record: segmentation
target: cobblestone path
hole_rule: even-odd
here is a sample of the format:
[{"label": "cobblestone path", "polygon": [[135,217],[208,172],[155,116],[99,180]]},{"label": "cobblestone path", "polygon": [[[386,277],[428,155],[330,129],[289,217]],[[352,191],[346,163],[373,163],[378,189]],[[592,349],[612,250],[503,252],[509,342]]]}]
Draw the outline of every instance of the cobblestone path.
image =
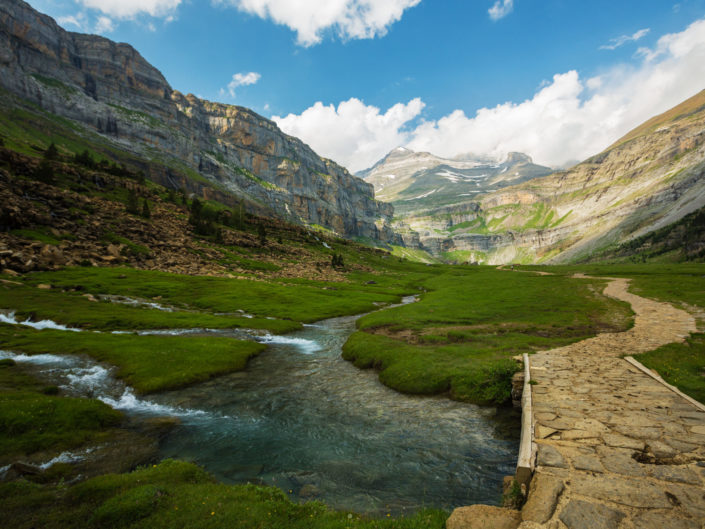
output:
[{"label": "cobblestone path", "polygon": [[549,528],[592,529],[705,529],[705,413],[679,395],[642,372],[621,357],[647,351],[668,343],[679,342],[696,329],[694,318],[685,311],[629,293],[627,279],[612,279],[605,290],[605,294],[630,303],[636,315],[634,328],[622,333],[607,333],[567,346],[539,353],[531,357],[531,379],[537,383],[532,385],[537,467],[530,488],[529,500],[522,510],[521,529]]}]

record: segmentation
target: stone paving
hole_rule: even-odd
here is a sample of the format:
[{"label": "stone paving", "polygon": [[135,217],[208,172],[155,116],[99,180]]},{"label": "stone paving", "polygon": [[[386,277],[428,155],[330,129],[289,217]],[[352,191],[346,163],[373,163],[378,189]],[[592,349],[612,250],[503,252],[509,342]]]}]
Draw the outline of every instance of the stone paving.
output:
[{"label": "stone paving", "polygon": [[621,357],[647,351],[668,343],[679,342],[696,329],[695,320],[685,311],[628,293],[628,279],[611,279],[604,293],[631,304],[636,315],[634,328],[622,333],[607,333],[567,346],[535,354],[531,358],[531,379],[537,383],[532,385],[537,463],[527,503],[523,508],[520,529],[546,528],[551,529],[705,529],[705,413],[666,387],[634,367]]}]

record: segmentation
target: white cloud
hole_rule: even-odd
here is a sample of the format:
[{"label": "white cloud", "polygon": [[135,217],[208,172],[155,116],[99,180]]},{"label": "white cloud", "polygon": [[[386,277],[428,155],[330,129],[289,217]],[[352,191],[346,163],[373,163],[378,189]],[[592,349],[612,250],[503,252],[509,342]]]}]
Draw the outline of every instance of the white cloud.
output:
[{"label": "white cloud", "polygon": [[440,155],[455,155],[466,151],[501,156],[508,151],[520,151],[532,155],[537,162],[557,166],[573,160],[581,160],[599,152],[640,123],[672,107],[705,88],[705,19],[694,23],[681,33],[666,35],[659,40],[655,49],[644,54],[644,59],[637,67],[623,66],[616,67],[600,76],[582,81],[576,71],[555,75],[552,82],[538,91],[532,98],[518,104],[509,102],[495,107],[479,109],[471,119],[459,110],[436,121],[421,124],[415,131],[408,147],[419,150],[428,150]]},{"label": "white cloud", "polygon": [[109,17],[105,16],[100,16],[97,20],[95,27],[95,32],[99,34],[109,33],[115,30],[113,22]]},{"label": "white cloud", "polygon": [[631,35],[622,35],[616,38],[610,39],[609,44],[603,45],[598,49],[612,50],[616,49],[620,47],[629,42],[634,42],[639,40],[645,36],[650,32],[650,28],[645,28],[637,31]]},{"label": "white cloud", "polygon": [[115,25],[112,19],[106,16],[99,16],[93,20],[87,16],[85,12],[80,12],[74,15],[63,16],[57,18],[57,23],[64,27],[73,26],[73,29],[84,32],[103,34],[109,33],[115,30]]},{"label": "white cloud", "polygon": [[299,115],[290,114],[285,117],[274,116],[272,118],[284,132],[302,139],[312,147],[318,154],[332,159],[353,171],[364,169],[372,165],[392,149],[408,141],[409,133],[404,130],[404,126],[420,114],[425,104],[418,98],[410,101],[406,104],[398,103],[383,113],[376,107],[366,105],[358,99],[352,98],[340,103],[337,108],[333,105],[324,105],[319,101]]},{"label": "white cloud", "polygon": [[386,35],[389,26],[401,18],[405,10],[418,4],[422,0],[237,0],[211,0],[216,4],[230,4],[240,10],[288,27],[297,33],[297,40],[300,45],[309,46],[320,43],[326,30],[334,30],[342,39],[363,39]]},{"label": "white cloud", "polygon": [[511,151],[525,152],[542,164],[557,166],[594,155],[646,120],[672,107],[705,88],[705,19],[693,23],[683,32],[663,36],[653,49],[643,50],[638,65],[621,65],[592,78],[582,79],[576,70],[557,74],[529,99],[519,103],[510,102],[479,110],[471,117],[459,109],[437,120],[423,122],[412,130],[408,130],[408,123],[419,115],[425,104],[419,99],[395,105],[385,113],[356,99],[340,103],[337,108],[317,103],[299,115],[273,118],[285,132],[301,138],[320,154],[331,158],[355,171],[370,166],[394,147],[402,145],[418,151],[429,151],[442,156],[452,156],[470,152],[501,157]]},{"label": "white cloud", "polygon": [[80,30],[84,29],[86,22],[86,17],[84,13],[78,13],[75,15],[62,16],[57,18],[57,23],[63,27],[69,26],[73,26]]},{"label": "white cloud", "polygon": [[505,17],[510,14],[513,10],[513,0],[496,0],[495,4],[488,10],[489,15],[492,20],[496,21]]},{"label": "white cloud", "polygon": [[[248,73],[237,73],[233,75],[231,80],[227,87],[227,91],[231,97],[235,97],[236,93],[235,92],[238,87],[243,86],[247,86],[256,84],[261,78],[261,74],[254,72],[250,72]],[[223,95],[225,94],[225,90],[221,89],[220,94]]]},{"label": "white cloud", "polygon": [[83,5],[88,8],[96,9],[107,15],[119,18],[132,18],[139,14],[147,14],[156,17],[164,17],[168,16],[181,4],[182,0],[80,0]]}]

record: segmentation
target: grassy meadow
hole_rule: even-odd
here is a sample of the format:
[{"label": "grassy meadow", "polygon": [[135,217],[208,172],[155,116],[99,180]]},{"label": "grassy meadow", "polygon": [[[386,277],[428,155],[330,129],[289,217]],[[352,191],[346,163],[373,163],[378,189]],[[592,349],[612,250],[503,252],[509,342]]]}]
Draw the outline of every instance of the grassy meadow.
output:
[{"label": "grassy meadow", "polygon": [[695,315],[700,333],[694,334],[682,344],[670,344],[650,352],[636,355],[637,359],[646,366],[657,371],[665,380],[690,396],[701,402],[705,402],[705,334],[701,334],[705,327],[705,264],[686,263],[680,264],[601,264],[543,267],[521,267],[526,270],[536,270],[547,271],[558,275],[567,276],[578,272],[601,277],[624,277],[631,280],[629,290],[635,294],[657,300],[670,303]]},{"label": "grassy meadow", "polygon": [[353,334],[344,347],[344,357],[360,367],[374,367],[380,370],[380,380],[391,387],[403,392],[428,394],[448,392],[455,399],[485,404],[506,402],[509,398],[511,376],[519,368],[514,356],[568,344],[605,331],[625,330],[632,324],[632,313],[628,305],[602,295],[603,281],[513,273],[488,267],[445,267],[423,284],[427,292],[415,303],[366,315],[358,321],[359,332]]}]

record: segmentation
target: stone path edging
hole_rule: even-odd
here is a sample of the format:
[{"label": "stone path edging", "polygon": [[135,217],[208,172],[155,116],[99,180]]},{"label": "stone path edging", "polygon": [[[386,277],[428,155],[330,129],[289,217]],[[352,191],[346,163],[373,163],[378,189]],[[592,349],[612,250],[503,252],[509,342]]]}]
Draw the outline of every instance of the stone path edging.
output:
[{"label": "stone path edging", "polygon": [[[525,381],[525,388],[531,379],[531,421],[534,425],[533,442],[537,447],[534,475],[530,483],[528,499],[521,512],[520,523],[508,510],[506,516],[497,509],[495,526],[526,529],[705,529],[705,412],[702,405],[687,398],[637,362],[623,357],[650,351],[668,343],[683,342],[690,333],[697,331],[695,319],[689,314],[668,304],[640,297],[628,291],[629,280],[622,278],[589,278],[609,280],[603,293],[631,304],[635,314],[634,326],[626,332],[601,334],[583,341],[532,355]],[[481,505],[456,509],[447,522],[448,529],[475,529],[481,527],[473,522]]]},{"label": "stone path edging", "polygon": [[522,422],[519,452],[515,476],[516,481],[521,485],[525,486],[527,491],[533,473],[535,468],[536,445],[534,441],[534,424],[532,408],[532,398],[530,368],[530,358],[528,354],[523,353],[524,371],[524,378],[521,402],[522,414]]},{"label": "stone path edging", "polygon": [[530,486],[528,500],[522,511],[521,529],[649,529],[702,529],[705,525],[705,444],[705,412],[658,379],[622,357],[648,351],[669,343],[682,342],[696,327],[694,317],[668,304],[640,297],[628,291],[629,280],[620,278],[608,278],[605,294],[631,304],[635,314],[635,325],[626,332],[601,334],[586,340],[533,355],[531,359],[531,377],[536,383],[532,388],[534,436],[538,449],[535,473]]},{"label": "stone path edging", "polygon": [[677,394],[700,410],[705,411],[705,405],[682,392],[676,387],[667,382],[659,375],[639,362],[631,356],[624,357],[624,359],[655,380]]}]

